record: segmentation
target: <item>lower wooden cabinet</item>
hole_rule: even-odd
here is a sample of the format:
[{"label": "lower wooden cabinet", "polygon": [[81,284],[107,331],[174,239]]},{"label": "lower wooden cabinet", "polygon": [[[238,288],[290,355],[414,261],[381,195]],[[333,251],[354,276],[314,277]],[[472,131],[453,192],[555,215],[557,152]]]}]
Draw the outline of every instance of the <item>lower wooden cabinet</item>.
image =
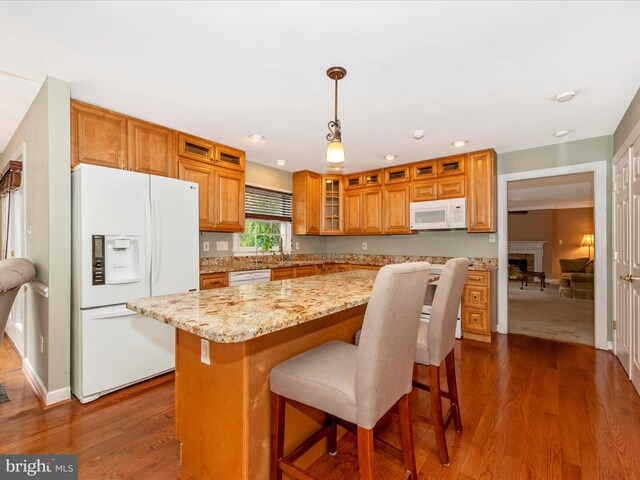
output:
[{"label": "lower wooden cabinet", "polygon": [[220,273],[200,274],[200,290],[216,289],[217,288],[227,287],[229,282],[228,279],[228,273]]},{"label": "lower wooden cabinet", "polygon": [[299,278],[316,275],[322,273],[322,265],[307,265],[305,266],[291,267],[279,268],[271,269],[271,280],[282,280],[294,278]]},{"label": "lower wooden cabinet", "polygon": [[463,334],[464,339],[476,340],[489,343],[491,342],[492,321],[495,316],[495,302],[492,301],[491,295],[493,291],[492,281],[495,276],[489,271],[470,271],[467,275],[467,279],[462,296],[462,307],[461,318]]}]

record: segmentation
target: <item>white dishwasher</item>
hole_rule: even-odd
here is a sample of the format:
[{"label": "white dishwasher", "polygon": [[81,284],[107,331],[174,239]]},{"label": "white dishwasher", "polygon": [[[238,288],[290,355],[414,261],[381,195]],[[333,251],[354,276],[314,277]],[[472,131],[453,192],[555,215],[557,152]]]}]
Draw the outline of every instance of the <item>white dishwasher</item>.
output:
[{"label": "white dishwasher", "polygon": [[264,270],[242,271],[234,272],[230,272],[229,277],[229,286],[234,286],[252,284],[263,283],[267,282],[271,280],[271,269],[262,269]]}]

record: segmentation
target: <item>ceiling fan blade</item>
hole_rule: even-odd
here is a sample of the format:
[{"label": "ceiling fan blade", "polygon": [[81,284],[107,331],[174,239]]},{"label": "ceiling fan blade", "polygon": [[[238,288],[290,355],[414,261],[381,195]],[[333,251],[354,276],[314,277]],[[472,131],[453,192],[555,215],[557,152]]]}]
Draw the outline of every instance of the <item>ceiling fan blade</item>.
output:
[{"label": "ceiling fan blade", "polygon": [[8,76],[11,77],[24,80],[33,82],[37,83],[37,81],[32,79],[15,74],[7,71],[1,70],[0,71],[0,75]]}]

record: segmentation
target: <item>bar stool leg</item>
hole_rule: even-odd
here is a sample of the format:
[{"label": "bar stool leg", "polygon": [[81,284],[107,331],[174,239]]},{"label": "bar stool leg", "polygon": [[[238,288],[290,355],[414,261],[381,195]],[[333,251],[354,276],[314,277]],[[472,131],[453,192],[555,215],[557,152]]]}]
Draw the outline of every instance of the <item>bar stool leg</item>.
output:
[{"label": "bar stool leg", "polygon": [[429,377],[430,395],[432,407],[432,418],[434,425],[436,441],[440,460],[443,465],[447,466],[449,463],[448,453],[446,443],[442,408],[440,382],[440,371],[439,366],[429,365]]},{"label": "bar stool leg", "polygon": [[454,424],[456,432],[461,433],[463,429],[462,424],[460,410],[460,405],[458,399],[455,366],[455,359],[454,350],[451,350],[445,359],[446,363],[447,383],[448,389],[450,396],[450,400],[453,410],[454,420]]},{"label": "bar stool leg", "polygon": [[399,400],[399,413],[400,429],[404,462],[405,469],[411,472],[411,476],[412,480],[418,480],[416,463],[414,445],[414,439],[413,434],[411,409],[408,393]]},{"label": "bar stool leg", "polygon": [[358,446],[358,455],[360,479],[363,480],[374,480],[375,476],[374,455],[374,429],[368,430],[358,426],[357,434]]},{"label": "bar stool leg", "polygon": [[332,415],[328,415],[328,422],[330,427],[330,431],[328,437],[328,451],[331,456],[336,455],[337,451],[337,426],[335,417]]},{"label": "bar stool leg", "polygon": [[283,473],[279,466],[279,460],[283,458],[284,444],[284,432],[285,410],[285,398],[272,392],[271,397],[272,432],[271,439],[271,480],[282,480]]}]

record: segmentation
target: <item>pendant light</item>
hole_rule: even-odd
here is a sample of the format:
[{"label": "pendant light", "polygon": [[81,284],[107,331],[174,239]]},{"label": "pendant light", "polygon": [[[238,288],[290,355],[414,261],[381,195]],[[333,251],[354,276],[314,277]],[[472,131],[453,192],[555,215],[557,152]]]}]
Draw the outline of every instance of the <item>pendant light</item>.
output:
[{"label": "pendant light", "polygon": [[329,133],[325,138],[330,142],[327,149],[326,160],[329,163],[336,164],[343,163],[345,159],[344,149],[341,143],[341,126],[338,117],[338,81],[346,76],[346,70],[342,67],[337,66],[327,69],[327,75],[328,77],[335,81],[335,114],[334,119],[328,123]]}]

